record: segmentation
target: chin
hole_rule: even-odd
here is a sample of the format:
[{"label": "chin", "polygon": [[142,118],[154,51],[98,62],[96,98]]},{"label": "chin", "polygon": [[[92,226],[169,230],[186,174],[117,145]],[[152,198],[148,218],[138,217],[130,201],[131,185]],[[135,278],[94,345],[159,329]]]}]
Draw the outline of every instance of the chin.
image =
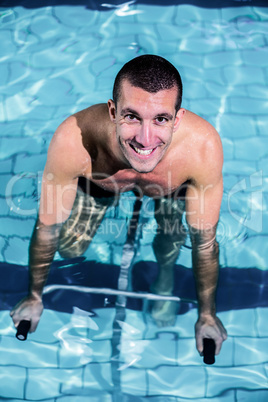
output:
[{"label": "chin", "polygon": [[136,172],[141,173],[148,173],[152,172],[155,168],[157,164],[158,163],[153,164],[153,167],[151,163],[143,162],[145,163],[137,163],[133,162],[135,163],[130,163],[133,170],[134,169]]}]

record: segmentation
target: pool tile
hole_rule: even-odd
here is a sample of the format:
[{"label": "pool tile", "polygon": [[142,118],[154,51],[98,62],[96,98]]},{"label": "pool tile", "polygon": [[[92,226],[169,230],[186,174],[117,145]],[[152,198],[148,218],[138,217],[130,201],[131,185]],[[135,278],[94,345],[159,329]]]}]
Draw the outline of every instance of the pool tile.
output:
[{"label": "pool tile", "polygon": [[[1,387],[0,392],[0,396],[3,398],[13,398],[24,399],[24,390],[27,372],[26,374],[26,368],[24,368],[13,366],[0,366]],[[14,379],[16,380],[14,384]]]},{"label": "pool tile", "polygon": [[223,51],[224,47],[224,40],[220,37],[215,36],[213,37],[190,37],[183,39],[181,43],[180,44],[180,50],[182,50],[186,52],[191,52],[197,55]]},{"label": "pool tile", "polygon": [[11,30],[4,29],[0,32],[2,32],[1,46],[0,59],[4,61],[7,60],[11,59],[11,58],[16,52],[18,48],[14,42],[13,31]]},{"label": "pool tile", "polygon": [[[166,23],[158,24],[157,27],[157,32],[159,33],[161,40],[168,42],[170,41],[170,39],[178,41],[183,41],[186,39],[184,38],[189,38],[193,37],[198,38],[202,29],[202,24],[198,22],[194,23],[190,21],[184,21],[182,20],[176,28],[174,31],[174,25]],[[185,56],[188,54],[186,53],[183,55]],[[198,55],[196,55],[196,57],[201,57]],[[191,54],[189,54],[190,58]]]},{"label": "pool tile", "polygon": [[194,387],[191,387],[191,398],[201,398],[205,395],[206,379],[205,369],[201,367],[190,366],[188,370],[183,367],[164,366],[160,366],[152,370],[148,370],[148,380],[149,386],[148,395],[171,395],[179,397],[185,398],[189,397],[189,384],[194,383]]},{"label": "pool tile", "polygon": [[98,14],[96,11],[91,10],[87,10],[84,6],[76,5],[76,7],[69,6],[61,7],[54,7],[53,10],[55,17],[59,20],[59,24],[68,27],[75,27],[77,30],[77,21],[79,21],[80,28],[88,25],[95,24]]},{"label": "pool tile", "polygon": [[246,113],[254,115],[255,114],[263,114],[265,115],[267,111],[265,105],[261,99],[243,98],[238,97],[234,97],[229,99],[230,105],[230,110],[234,113],[242,113],[242,110]]},{"label": "pool tile", "polygon": [[255,15],[253,7],[247,6],[242,6],[238,7],[230,7],[222,8],[221,12],[222,14],[222,18],[227,20],[230,21],[241,18],[245,17],[243,16],[253,15],[253,18],[257,19],[257,16]]},{"label": "pool tile", "polygon": [[[225,327],[229,336],[232,337],[257,337],[256,318],[256,313],[254,309],[241,309],[239,310],[233,310],[222,312],[218,315]],[[235,293],[234,296],[235,298]]]},{"label": "pool tile", "polygon": [[219,68],[224,67],[228,65],[234,65],[239,66],[242,62],[242,60],[239,52],[235,51],[224,51],[220,52],[215,52],[210,54],[204,55],[204,68],[213,68],[217,67]]},{"label": "pool tile", "polygon": [[231,367],[225,368],[211,367],[207,367],[206,370],[208,377],[208,383],[206,397],[212,397],[216,395],[219,395],[227,389],[235,389],[240,388],[249,389],[256,389],[263,388],[267,387],[267,379],[265,374],[263,365],[250,365],[250,377],[248,373],[249,368],[241,366],[239,367]]},{"label": "pool tile", "polygon": [[32,177],[36,176],[36,180],[39,176],[41,180],[46,161],[47,155],[46,153],[42,153],[35,155],[31,155],[21,154],[17,155],[14,167],[14,174],[22,172],[32,173]]},{"label": "pool tile", "polygon": [[[4,237],[0,237],[0,261],[4,261],[4,257],[3,252],[6,246],[7,242],[5,238]],[[0,202],[0,206],[1,208],[1,204]]]},{"label": "pool tile", "polygon": [[135,263],[137,263],[141,261],[152,261],[156,262],[156,258],[154,252],[152,248],[152,245],[140,245],[138,249],[137,253],[135,257]]},{"label": "pool tile", "polygon": [[268,337],[268,325],[267,318],[268,308],[256,308],[256,310],[257,324],[256,322],[258,334],[261,337]]},{"label": "pool tile", "polygon": [[253,98],[261,99],[266,100],[268,97],[268,90],[267,86],[265,87],[258,85],[249,85],[248,88],[248,92],[250,97]]},{"label": "pool tile", "polygon": [[[102,364],[95,363],[91,363],[85,366],[83,381],[83,387],[85,390],[100,391],[112,391],[112,382],[111,363],[100,363]],[[67,392],[70,390],[66,387],[63,391]]]},{"label": "pool tile", "polygon": [[224,163],[223,170],[223,174],[234,174],[241,175],[243,178],[245,175],[249,175],[255,173],[257,168],[256,163],[255,161],[239,160],[233,160],[231,161],[227,161]]},{"label": "pool tile", "polygon": [[185,314],[177,316],[176,325],[174,328],[178,334],[179,339],[180,338],[193,338],[194,336],[194,326],[197,319],[197,310],[194,308]]},{"label": "pool tile", "polygon": [[267,402],[267,389],[259,390],[253,390],[251,391],[239,389],[236,392],[236,401],[239,402],[251,402],[255,401],[262,402]]},{"label": "pool tile", "polygon": [[[67,105],[75,103],[77,99],[77,95],[72,93],[72,83],[60,77],[56,78],[48,79],[44,82],[40,88],[39,87],[35,95],[35,91],[31,92],[32,95],[37,96],[38,100],[42,105],[47,106],[51,106],[55,105],[56,106],[59,104],[63,105]],[[53,97],[50,96],[53,91]]]},{"label": "pool tile", "polygon": [[[126,238],[127,234],[128,228],[126,224],[126,220],[120,219],[113,219],[105,218],[100,225],[97,231],[96,238],[93,240],[97,243],[103,243],[107,242],[119,245],[125,243]],[[111,241],[111,237],[112,239],[114,241]]]},{"label": "pool tile", "polygon": [[4,123],[0,123],[1,135],[3,137],[18,137],[22,135],[23,135],[23,128],[25,124],[25,122],[21,121],[16,121],[12,122],[11,121]]},{"label": "pool tile", "polygon": [[0,85],[2,86],[6,85],[8,79],[9,73],[10,64],[6,62],[5,62],[1,64],[0,65]]},{"label": "pool tile", "polygon": [[[268,251],[267,236],[257,236],[249,238],[242,244],[238,247],[232,244],[230,246],[227,251],[227,255],[228,265],[237,267],[246,268],[251,267],[266,270],[267,268]],[[256,220],[256,229],[259,229],[259,224]],[[252,228],[254,230],[254,222],[251,222]]]},{"label": "pool tile", "polygon": [[155,25],[150,23],[144,24],[139,25],[135,23],[131,23],[121,22],[118,27],[118,36],[130,35],[134,35],[138,34],[139,35],[148,35],[152,37],[156,40],[158,37],[156,30]]},{"label": "pool tile", "polygon": [[105,243],[100,241],[98,242],[97,243],[95,237],[94,239],[91,243],[88,248],[83,254],[87,259],[93,261],[97,261],[104,264],[110,264],[111,262],[111,251],[110,246],[107,242]]},{"label": "pool tile", "polygon": [[246,82],[250,84],[256,84],[265,85],[266,80],[264,74],[263,69],[260,67],[248,66],[227,66],[223,68],[223,72],[227,83],[230,85],[242,85]]},{"label": "pool tile", "polygon": [[103,71],[104,71],[114,64],[115,62],[115,58],[111,56],[108,56],[104,57],[99,57],[96,59],[92,61],[90,70],[91,70],[94,75],[98,75]]},{"label": "pool tile", "polygon": [[253,31],[254,33],[263,34],[267,35],[267,22],[254,20],[250,17],[245,17],[244,19],[238,20],[236,26],[238,31],[239,31],[247,35],[252,35]]},{"label": "pool tile", "polygon": [[268,117],[264,115],[259,115],[257,116],[256,117],[256,124],[259,134],[263,136],[267,136],[268,134]]},{"label": "pool tile", "polygon": [[185,5],[179,5],[177,9],[177,12],[176,23],[178,23],[182,20],[193,21],[193,22],[197,21],[212,20],[219,19],[220,17],[220,9],[212,8],[204,8],[198,7],[198,8],[191,5]]},{"label": "pool tile", "polygon": [[32,196],[32,195],[35,190],[35,185],[34,181],[35,177],[35,173],[27,172],[28,171],[23,171],[18,174],[14,175],[2,175],[3,178],[6,185],[4,189],[2,190],[5,190],[4,194],[6,197],[7,203],[10,204],[9,199],[15,196]]},{"label": "pool tile", "polygon": [[[109,394],[104,392],[100,392],[95,395],[92,395],[92,392],[89,391],[88,393],[89,394],[84,396],[82,395],[61,396],[59,400],[61,402],[88,402],[90,396],[90,402],[113,402],[112,395]],[[54,401],[56,400],[52,399],[54,400],[50,402],[57,402],[58,400]],[[49,402],[51,401],[47,401],[45,402]]]},{"label": "pool tile", "polygon": [[132,368],[130,367],[129,367],[121,371],[121,389],[123,393],[129,394],[135,397],[136,396],[142,396],[147,394],[147,375],[146,370]]},{"label": "pool tile", "polygon": [[28,231],[28,239],[24,239],[16,237],[11,237],[13,238],[8,240],[8,245],[5,250],[3,254],[6,262],[13,264],[27,265],[28,263],[28,257],[29,239],[31,232],[32,231]]},{"label": "pool tile", "polygon": [[58,331],[65,326],[70,322],[70,314],[58,312],[52,310],[44,309],[44,310],[37,328],[35,332],[28,335],[29,341],[45,344],[54,344],[59,342]]},{"label": "pool tile", "polygon": [[[202,66],[202,56],[198,54],[194,54],[182,51],[180,51],[179,54],[175,54],[173,57],[173,61],[179,69],[182,67],[191,67],[195,68],[197,66]],[[190,85],[193,83],[191,82],[190,82],[185,85]],[[196,96],[195,92],[194,95],[195,96]]]},{"label": "pool tile", "polygon": [[51,398],[55,398],[60,396],[62,392],[71,392],[73,388],[82,387],[82,376],[83,372],[82,369],[59,370],[51,368],[44,369],[28,369],[28,380],[26,386],[26,399],[37,400],[35,401]]},{"label": "pool tile", "polygon": [[253,12],[263,21],[267,21],[268,19],[268,12],[267,7],[252,7]]},{"label": "pool tile", "polygon": [[150,5],[142,4],[137,4],[136,8],[139,13],[136,15],[136,19],[138,23],[147,23],[148,21],[157,23],[158,25],[162,25],[168,20],[173,19],[174,16],[175,18],[177,7],[173,6],[163,7],[154,5],[154,8]]},{"label": "pool tile", "polygon": [[234,340],[234,362],[235,366],[242,366],[258,364],[265,363],[268,361],[268,337],[264,338],[251,338],[247,337],[247,338],[240,337],[235,339]]},{"label": "pool tile", "polygon": [[64,27],[64,25],[58,23],[57,19],[52,15],[50,14],[46,14],[42,15],[40,14],[33,17],[29,25],[29,27],[32,33],[36,35],[41,39],[39,40],[45,40],[57,37],[57,36],[61,36],[61,37],[66,35],[66,27]]},{"label": "pool tile", "polygon": [[240,51],[240,49],[253,49],[260,48],[265,46],[265,35],[261,34],[249,35],[245,35],[241,33],[239,34],[230,36],[225,39],[225,46],[227,50],[235,50]]},{"label": "pool tile", "polygon": [[115,309],[113,308],[101,308],[103,309],[98,309],[97,314],[97,316],[95,320],[99,328],[99,330],[94,332],[91,337],[92,340],[112,339],[113,331],[113,323],[115,315]]},{"label": "pool tile", "polygon": [[126,310],[126,317],[124,323],[121,324],[122,330],[122,334],[126,339],[130,339],[134,340],[139,339],[143,339],[143,335],[146,330],[146,325],[143,318],[143,313],[139,311],[130,310]]},{"label": "pool tile", "polygon": [[178,338],[177,343],[178,350],[176,362],[179,366],[196,366],[202,364],[202,359],[199,354],[196,348],[195,339],[194,337],[186,339],[182,339]]},{"label": "pool tile", "polygon": [[225,138],[222,138],[223,151],[224,155],[224,160],[232,160],[234,157],[234,144],[233,140]]},{"label": "pool tile", "polygon": [[141,368],[153,368],[159,365],[176,365],[176,341],[174,338],[173,334],[167,333],[165,334],[161,334],[160,338],[151,340],[131,340],[125,344],[125,361],[129,362],[133,361],[133,366]]},{"label": "pool tile", "polygon": [[[137,56],[137,54],[139,50],[139,46],[137,43],[136,45],[120,46],[115,46],[113,49],[113,54],[116,58],[117,62],[124,63],[128,60],[130,60]],[[110,73],[115,77],[118,71],[119,70],[117,64],[114,69],[109,69]]]},{"label": "pool tile", "polygon": [[14,337],[6,337],[2,337],[0,344],[0,351],[2,358],[6,365],[32,368],[57,367],[58,357],[58,345],[56,344],[46,345],[42,343],[32,342],[28,340],[24,342],[21,342]]},{"label": "pool tile", "polygon": [[252,161],[256,160],[258,161],[268,153],[266,151],[268,147],[268,138],[256,137],[256,136],[252,138],[246,138],[239,140],[234,140],[235,151],[234,155],[236,160],[237,159],[243,159],[247,154],[247,159]]},{"label": "pool tile", "polygon": [[248,65],[256,66],[261,67],[259,66],[265,67],[267,66],[268,50],[266,47],[260,47],[256,50],[257,49],[241,49],[241,54],[244,62]]},{"label": "pool tile", "polygon": [[88,339],[72,336],[74,337],[66,338],[60,349],[59,354],[60,364],[59,364],[61,368],[68,368],[81,367],[87,364],[92,362],[101,363],[109,361],[111,357],[111,345],[110,341],[106,340],[100,340],[92,342]]},{"label": "pool tile", "polygon": [[219,98],[209,98],[205,99],[201,99],[203,100],[201,102],[200,99],[192,99],[190,100],[191,110],[195,113],[199,114],[200,115],[216,115],[218,112],[221,106],[221,99]]},{"label": "pool tile", "polygon": [[[217,128],[219,132],[222,137],[233,138],[233,139],[249,137],[255,137],[257,130],[257,125],[254,118],[251,116],[246,116],[242,114],[238,114],[224,113],[218,117],[217,122]],[[264,128],[265,123],[262,127]],[[265,116],[262,117],[265,118]],[[267,121],[268,123],[268,118]]]},{"label": "pool tile", "polygon": [[59,48],[55,46],[55,51],[51,52],[49,48],[46,45],[45,48],[42,50],[34,52],[32,55],[31,63],[33,68],[52,68],[56,65],[59,67],[65,68],[68,66],[72,66],[75,62],[76,59],[75,54],[68,53],[64,53],[61,48]]},{"label": "pool tile", "polygon": [[[205,82],[206,84],[211,82],[222,86],[222,85],[226,85],[224,81],[224,78],[221,69],[215,68],[208,69],[204,69],[199,67],[186,67],[182,72],[182,76],[184,80],[189,81]],[[219,95],[218,95],[214,98],[219,98],[220,101]],[[176,54],[174,57],[177,58]],[[218,111],[217,109],[217,113],[218,115]]]},{"label": "pool tile", "polygon": [[[32,232],[32,230],[35,220],[29,219],[1,218],[2,222],[1,228],[0,230],[0,234],[6,236],[13,236],[14,234],[14,229],[15,231],[15,235],[19,238],[29,238]],[[14,244],[15,245],[16,241]]]},{"label": "pool tile", "polygon": [[30,148],[33,155],[35,153],[40,154],[42,149],[42,143],[39,138],[35,138],[34,140],[31,138],[18,138],[18,136],[14,142],[14,138],[11,138],[5,137],[1,139],[1,150],[0,157],[3,158],[7,158],[16,154],[19,152],[29,152]]},{"label": "pool tile", "polygon": [[238,183],[240,179],[239,178],[237,175],[233,175],[225,174],[223,178],[224,184],[224,188],[228,193],[228,190],[232,189],[234,185]]}]

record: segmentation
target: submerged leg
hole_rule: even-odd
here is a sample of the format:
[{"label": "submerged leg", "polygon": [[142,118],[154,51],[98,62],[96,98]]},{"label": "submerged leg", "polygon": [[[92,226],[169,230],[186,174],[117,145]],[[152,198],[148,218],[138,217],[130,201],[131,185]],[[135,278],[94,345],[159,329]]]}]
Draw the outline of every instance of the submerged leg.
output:
[{"label": "submerged leg", "polygon": [[[153,248],[158,264],[158,274],[156,279],[151,288],[152,292],[160,295],[171,296],[173,295],[174,280],[174,266],[179,254],[181,245],[184,244],[186,235],[185,233],[185,229],[182,223],[182,215],[185,209],[184,200],[167,198],[163,198],[155,201],[155,216],[157,223],[157,233],[153,242]],[[155,301],[152,310],[152,315],[158,326],[162,326],[173,325],[175,321],[178,308],[178,303],[173,301]]]},{"label": "submerged leg", "polygon": [[67,221],[63,224],[60,235],[58,250],[60,254],[63,258],[73,258],[81,255],[86,251],[98,228],[102,221],[108,207],[114,202],[114,198],[96,198],[87,194],[80,190],[78,190],[77,194],[71,215]]}]

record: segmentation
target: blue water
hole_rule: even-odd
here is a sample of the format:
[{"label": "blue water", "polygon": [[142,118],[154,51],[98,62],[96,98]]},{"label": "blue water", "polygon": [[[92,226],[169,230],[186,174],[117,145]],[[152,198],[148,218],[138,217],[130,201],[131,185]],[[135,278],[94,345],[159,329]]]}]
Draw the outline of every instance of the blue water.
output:
[{"label": "blue water", "polygon": [[[13,1],[0,8],[1,39],[0,50],[0,158],[0,293],[0,400],[36,400],[72,402],[93,401],[161,401],[263,402],[268,400],[268,268],[268,173],[267,169],[268,117],[267,109],[268,9],[262,1],[189,2],[182,5],[170,0],[164,5],[151,5],[149,1],[120,3],[78,2],[76,6],[52,1],[24,2],[24,7]],[[224,151],[224,194],[217,237],[220,243],[221,272],[217,299],[218,313],[226,328],[229,336],[213,366],[205,366],[195,349],[194,326],[197,317],[194,286],[191,268],[191,253],[189,239],[176,262],[174,299],[180,307],[174,326],[158,328],[149,313],[150,299],[149,289],[158,269],[152,248],[155,226],[152,200],[145,197],[142,202],[133,258],[126,258],[124,244],[128,241],[127,230],[134,204],[133,193],[123,193],[118,208],[111,207],[85,255],[73,260],[63,260],[56,254],[44,296],[45,310],[37,330],[23,343],[15,339],[15,330],[9,316],[9,309],[26,294],[28,247],[37,212],[41,179],[49,143],[55,129],[67,116],[92,104],[110,99],[114,76],[123,64],[131,58],[144,53],[159,54],[174,63],[181,73],[184,85],[183,106],[202,116],[214,125],[221,135]]]}]

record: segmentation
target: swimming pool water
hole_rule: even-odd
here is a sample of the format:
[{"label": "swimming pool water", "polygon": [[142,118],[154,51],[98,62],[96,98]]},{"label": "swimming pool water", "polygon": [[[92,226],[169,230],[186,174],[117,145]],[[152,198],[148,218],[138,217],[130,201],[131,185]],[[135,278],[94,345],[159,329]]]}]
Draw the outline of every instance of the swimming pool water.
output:
[{"label": "swimming pool water", "polygon": [[[202,401],[209,400],[213,402],[266,401],[268,392],[268,305],[267,266],[268,254],[267,101],[268,61],[267,38],[268,8],[255,1],[233,2],[235,7],[211,8],[173,2],[165,6],[131,1],[121,4],[102,4],[92,1],[85,5],[58,5],[54,2],[41,2],[39,7],[27,7],[27,0],[23,6],[15,5],[0,8],[1,38],[0,53],[0,129],[0,207],[1,222],[0,231],[0,399],[73,402],[92,401]],[[124,245],[128,240],[127,231],[135,201],[132,193],[123,194],[118,208],[110,208],[91,245],[83,257],[73,260],[63,260],[57,255],[52,267],[44,298],[46,308],[36,333],[30,335],[25,343],[17,341],[8,310],[26,293],[28,246],[36,215],[42,174],[49,142],[55,129],[65,117],[94,103],[107,101],[110,97],[114,76],[123,64],[131,58],[144,53],[159,54],[174,63],[181,73],[184,85],[183,106],[202,116],[214,125],[221,135],[224,149],[224,195],[218,232],[221,268],[218,296],[218,311],[229,335],[214,366],[205,366],[196,351],[193,330],[196,317],[195,291],[192,277],[189,239],[176,262],[174,298],[181,307],[174,326],[158,328],[148,313],[151,302],[145,297],[156,274],[157,267],[152,248],[155,226],[152,201],[144,196],[135,241],[135,255],[123,266]]]}]

